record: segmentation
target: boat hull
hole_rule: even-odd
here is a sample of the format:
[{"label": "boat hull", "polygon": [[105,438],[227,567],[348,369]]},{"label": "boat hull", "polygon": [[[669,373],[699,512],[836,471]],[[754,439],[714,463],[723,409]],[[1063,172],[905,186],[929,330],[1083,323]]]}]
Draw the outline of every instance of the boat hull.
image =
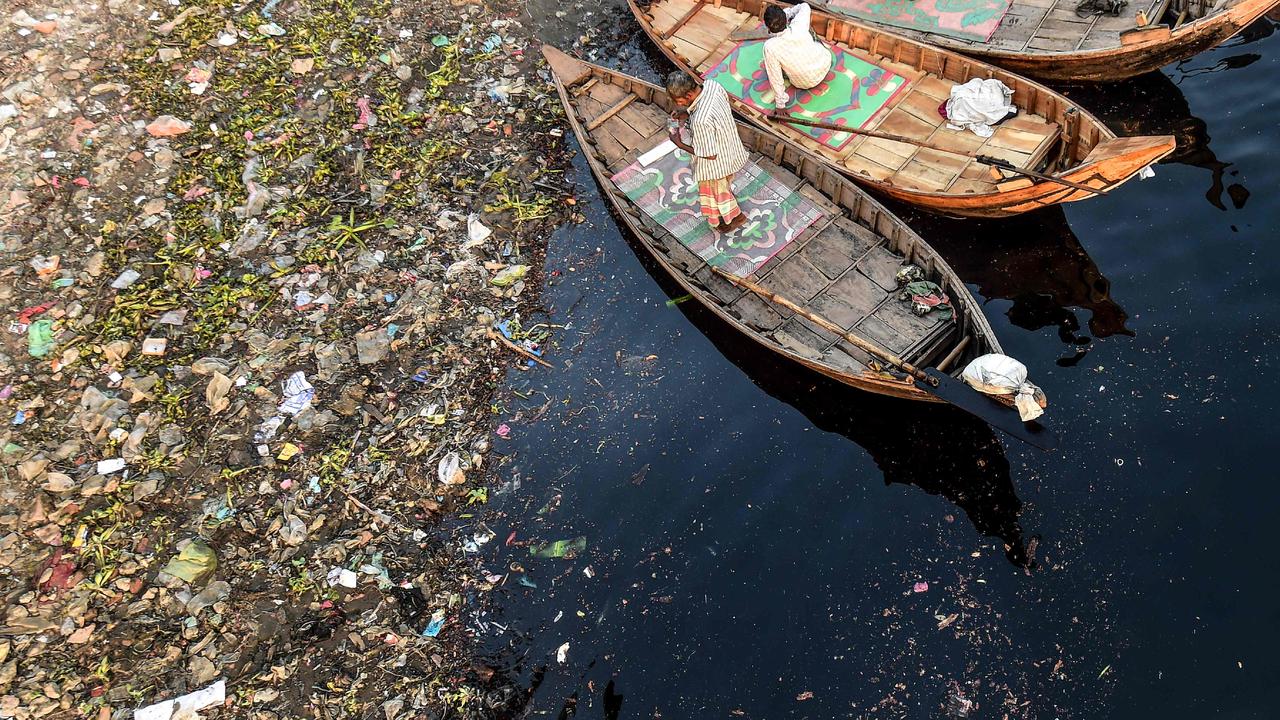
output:
[{"label": "boat hull", "polygon": [[[555,86],[573,133],[583,147],[586,161],[615,214],[644,248],[647,255],[686,293],[702,306],[760,346],[851,387],[875,394],[920,402],[945,403],[941,399],[918,388],[911,378],[893,379],[871,372],[851,373],[790,351],[749,328],[710,299],[707,288],[692,282],[688,274],[674,266],[649,239],[649,232],[639,221],[635,209],[608,183],[609,171],[592,150],[592,136],[573,110],[573,100],[567,87],[582,80],[592,70],[591,66],[548,46],[542,49],[553,71]],[[1001,348],[975,299],[965,291],[958,277],[932,249],[928,248],[933,265],[946,275],[955,301],[959,302],[967,319],[967,331],[975,340],[980,353],[1001,353]],[[877,227],[888,224],[899,227],[901,232],[911,234],[921,247],[928,247],[906,225],[869,197],[863,195],[865,205],[859,204],[860,216],[865,214],[877,219],[871,225]],[[643,84],[638,80],[630,79],[633,93]],[[648,85],[644,90],[662,92]],[[744,128],[744,132],[759,132]],[[784,142],[773,138],[769,142]]]},{"label": "boat hull", "polygon": [[993,49],[983,44],[959,42],[949,37],[895,27],[891,28],[869,21],[864,22],[913,39],[986,60],[1014,72],[1042,80],[1076,83],[1097,83],[1119,81],[1150,72],[1216,47],[1239,33],[1246,27],[1280,5],[1280,0],[1246,0],[1216,14],[1181,25],[1175,30],[1163,24],[1134,29],[1121,34],[1119,45],[1100,49],[1062,52],[1017,52]]},{"label": "boat hull", "polygon": [[[831,167],[873,191],[938,214],[953,217],[993,218],[1010,217],[1051,205],[1082,200],[1112,191],[1147,167],[1174,151],[1177,142],[1171,135],[1118,139],[1102,122],[1060,94],[1029,79],[948,50],[937,48],[840,16],[814,12],[813,29],[826,40],[853,47],[877,49],[877,54],[906,62],[909,58],[920,68],[937,68],[950,79],[985,77],[998,79],[1014,91],[1014,102],[1064,126],[1072,124],[1080,153],[1121,143],[1125,151],[1118,156],[1079,157],[1075,167],[1060,174],[1063,179],[1093,188],[1098,192],[1073,189],[1057,182],[1021,177],[1002,181],[996,191],[970,193],[926,191],[875,178],[850,169],[796,128],[774,124],[758,110],[731,97],[736,113],[761,129],[804,147]],[[627,0],[633,15],[652,41],[681,69],[701,81],[698,73],[678,51],[670,38],[680,36],[658,33],[647,10],[636,0]],[[724,3],[745,12],[758,12],[762,3],[756,2]]]}]

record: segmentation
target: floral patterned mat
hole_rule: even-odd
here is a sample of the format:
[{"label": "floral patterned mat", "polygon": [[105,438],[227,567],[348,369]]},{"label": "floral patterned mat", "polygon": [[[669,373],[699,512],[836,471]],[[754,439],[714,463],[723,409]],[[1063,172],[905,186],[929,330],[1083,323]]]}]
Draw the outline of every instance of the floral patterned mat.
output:
[{"label": "floral patterned mat", "polygon": [[[832,70],[821,84],[809,90],[794,90],[790,112],[794,116],[827,123],[861,129],[909,83],[902,76],[874,65],[837,47],[833,47],[834,59]],[[732,95],[759,109],[774,109],[774,96],[764,69],[764,43],[759,41],[743,41],[724,60],[706,74],[705,80],[719,83]],[[849,133],[809,127],[792,126],[797,130],[838,152],[854,137]]]},{"label": "floral patterned mat", "polygon": [[947,36],[963,40],[988,41],[1011,6],[1012,0],[830,0],[831,11],[883,24]]},{"label": "floral patterned mat", "polygon": [[679,150],[674,150],[644,165],[638,160],[611,178],[616,186],[643,211],[711,266],[740,277],[750,275],[825,214],[815,203],[783,185],[753,162],[749,162],[732,180],[732,189],[748,222],[727,234],[713,230],[701,214],[698,184],[694,179],[689,155]]}]

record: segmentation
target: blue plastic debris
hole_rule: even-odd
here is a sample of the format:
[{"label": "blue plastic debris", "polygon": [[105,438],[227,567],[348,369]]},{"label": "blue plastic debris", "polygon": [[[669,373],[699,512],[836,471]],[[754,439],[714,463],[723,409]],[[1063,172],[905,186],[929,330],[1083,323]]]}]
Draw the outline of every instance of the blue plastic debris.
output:
[{"label": "blue plastic debris", "polygon": [[432,616],[428,624],[422,633],[426,637],[434,638],[439,634],[444,625],[445,619],[443,610],[438,610]]},{"label": "blue plastic debris", "polygon": [[12,425],[20,425],[24,424],[27,418],[25,412],[21,410],[18,410],[15,415],[12,421]]}]

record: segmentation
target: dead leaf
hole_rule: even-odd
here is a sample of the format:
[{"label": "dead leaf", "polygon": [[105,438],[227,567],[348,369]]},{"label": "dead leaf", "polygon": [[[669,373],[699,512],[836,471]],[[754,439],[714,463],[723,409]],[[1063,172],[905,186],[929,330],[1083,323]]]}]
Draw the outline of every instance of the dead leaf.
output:
[{"label": "dead leaf", "polygon": [[227,376],[215,371],[212,376],[206,388],[206,402],[210,410],[211,415],[216,415],[229,408],[230,402],[227,396],[234,382]]},{"label": "dead leaf", "polygon": [[82,644],[87,643],[96,628],[96,624],[89,624],[76,630],[67,638],[67,642],[71,644]]},{"label": "dead leaf", "polygon": [[160,138],[180,135],[190,131],[190,124],[171,115],[162,115],[146,126],[147,132],[154,137]]}]

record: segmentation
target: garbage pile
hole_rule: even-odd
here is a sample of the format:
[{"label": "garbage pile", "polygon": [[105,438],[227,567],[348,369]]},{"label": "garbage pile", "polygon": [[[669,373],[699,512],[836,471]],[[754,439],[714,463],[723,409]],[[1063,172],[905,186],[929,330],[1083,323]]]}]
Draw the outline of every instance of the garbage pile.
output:
[{"label": "garbage pile", "polygon": [[537,54],[510,8],[477,1],[302,0],[36,3],[0,17],[0,308],[8,317],[1,330],[0,583],[7,605],[0,623],[0,717],[274,717],[486,717],[518,701],[495,672],[471,659],[468,614],[500,580],[438,527],[442,516],[484,503],[485,460],[495,423],[488,396],[509,369],[547,373],[544,349],[511,333],[534,299],[546,231],[566,214],[558,104],[537,71]]}]

